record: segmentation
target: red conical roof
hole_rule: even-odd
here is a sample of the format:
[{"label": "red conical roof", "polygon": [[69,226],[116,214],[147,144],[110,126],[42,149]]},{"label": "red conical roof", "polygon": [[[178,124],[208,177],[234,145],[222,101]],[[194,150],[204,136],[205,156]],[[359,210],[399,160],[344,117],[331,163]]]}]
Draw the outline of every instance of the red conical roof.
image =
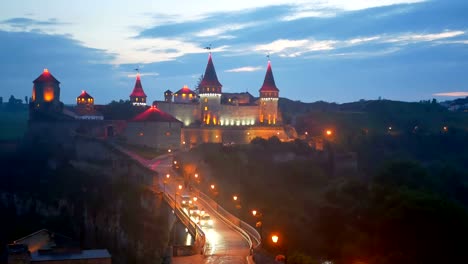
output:
[{"label": "red conical roof", "polygon": [[130,120],[133,122],[180,122],[180,121],[171,115],[158,109],[156,106],[151,106],[150,108],[134,117],[134,118]]},{"label": "red conical roof", "polygon": [[279,90],[276,86],[272,71],[271,67],[271,63],[272,62],[268,61],[268,65],[267,70],[265,77],[264,82],[260,90],[259,90],[260,92],[275,91],[279,91]]},{"label": "red conical roof", "polygon": [[140,78],[140,74],[138,73],[137,73],[135,85],[133,90],[131,94],[130,93],[130,97],[146,97],[146,95],[143,90]]},{"label": "red conical roof", "polygon": [[211,53],[209,54],[208,63],[206,67],[205,73],[202,80],[200,84],[200,86],[205,87],[222,87],[222,85],[218,80],[216,72],[213,64],[212,59]]},{"label": "red conical roof", "polygon": [[59,84],[60,82],[47,70],[49,69],[44,69],[43,73],[37,78],[32,82],[34,83],[38,83],[53,82]]},{"label": "red conical roof", "polygon": [[82,98],[86,99],[90,98],[93,99],[93,97],[88,94],[84,89],[82,92],[77,98]]}]

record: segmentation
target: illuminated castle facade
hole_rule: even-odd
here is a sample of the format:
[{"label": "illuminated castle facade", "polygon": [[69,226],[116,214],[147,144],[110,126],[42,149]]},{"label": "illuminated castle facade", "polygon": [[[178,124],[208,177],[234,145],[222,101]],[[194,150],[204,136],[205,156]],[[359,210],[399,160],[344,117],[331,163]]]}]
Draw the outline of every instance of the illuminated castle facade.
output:
[{"label": "illuminated castle facade", "polygon": [[[109,112],[106,105],[95,105],[93,97],[84,90],[76,99],[76,106],[65,106],[60,100],[60,83],[47,69],[34,81],[30,106],[30,126],[39,132],[47,126],[51,134],[55,133],[53,138],[62,138],[61,135],[83,134],[91,137],[104,138],[119,137],[131,144],[147,146],[158,148],[173,148],[193,146],[202,143],[244,144],[248,143],[256,137],[268,138],[276,136],[283,140],[289,140],[283,128],[278,106],[279,90],[276,86],[270,62],[269,61],[263,84],[259,90],[259,95],[257,99],[248,92],[234,93],[223,93],[221,84],[218,79],[210,52],[204,76],[199,84],[196,92],[185,86],[174,93],[170,90],[164,91],[164,101],[155,101],[151,107],[147,107],[147,97],[143,89],[140,74],[137,72],[135,84],[130,99],[134,112],[141,113],[133,118],[110,116],[106,119],[102,112]],[[50,130],[51,125],[56,127],[55,131]]]},{"label": "illuminated castle facade", "polygon": [[173,94],[169,89],[164,94],[165,100],[156,102],[158,108],[173,115],[179,120],[183,122],[186,127],[238,127],[261,126],[276,126],[281,125],[281,118],[279,117],[278,106],[279,90],[276,86],[270,62],[268,62],[267,70],[263,84],[259,91],[259,98],[254,98],[249,92],[239,93],[223,93],[221,84],[218,79],[211,55],[210,53],[203,78],[200,83],[198,89],[198,94],[191,90],[186,86]]},{"label": "illuminated castle facade", "polygon": [[208,57],[208,62],[202,79],[197,88],[198,92],[193,91],[186,86],[174,93],[170,90],[164,91],[164,101],[154,101],[157,108],[170,114],[182,122],[184,126],[181,130],[181,146],[192,146],[201,143],[221,143],[225,144],[240,143],[248,143],[256,137],[268,138],[276,135],[282,140],[289,140],[282,125],[282,120],[278,107],[279,91],[275,82],[270,61],[268,61],[267,69],[263,84],[259,90],[259,95],[257,99],[248,92],[234,93],[223,93],[221,84],[218,79],[212,58],[211,52]]}]

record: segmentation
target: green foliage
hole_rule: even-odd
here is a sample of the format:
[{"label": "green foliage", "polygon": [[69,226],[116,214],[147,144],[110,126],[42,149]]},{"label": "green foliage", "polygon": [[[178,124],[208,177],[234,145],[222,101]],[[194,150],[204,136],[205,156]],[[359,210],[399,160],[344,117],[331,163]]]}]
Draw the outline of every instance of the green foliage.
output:
[{"label": "green foliage", "polygon": [[16,109],[0,108],[0,140],[13,140],[22,138],[25,133],[27,129],[28,111],[25,105],[21,105]]},{"label": "green foliage", "polygon": [[107,105],[101,110],[105,120],[129,120],[133,118],[140,113],[141,113],[147,109],[147,107],[139,107],[133,106],[131,102],[128,100],[122,101],[124,100],[119,100],[121,101],[113,101]]}]

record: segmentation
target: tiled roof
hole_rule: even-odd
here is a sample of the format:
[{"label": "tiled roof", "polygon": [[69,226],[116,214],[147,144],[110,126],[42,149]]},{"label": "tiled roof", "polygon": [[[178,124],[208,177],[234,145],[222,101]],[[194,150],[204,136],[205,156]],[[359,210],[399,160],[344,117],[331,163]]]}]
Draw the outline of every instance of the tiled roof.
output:
[{"label": "tiled roof", "polygon": [[196,95],[196,93],[185,85],[185,86],[173,94],[192,94]]},{"label": "tiled roof", "polygon": [[205,87],[221,87],[222,85],[218,80],[217,76],[212,59],[211,53],[209,54],[208,63],[206,67],[205,73],[202,80],[200,84],[200,86]]},{"label": "tiled roof", "polygon": [[129,121],[136,122],[180,122],[180,121],[171,115],[167,113],[162,111],[155,106],[151,106],[151,107],[142,113],[139,114]]},{"label": "tiled roof", "polygon": [[271,67],[271,64],[269,60],[267,70],[265,77],[264,82],[262,86],[259,91],[261,92],[279,91],[279,90],[276,86],[274,78]]},{"label": "tiled roof", "polygon": [[135,85],[133,90],[131,94],[130,93],[130,97],[146,97],[146,95],[143,90],[140,78],[140,74],[137,74],[136,79]]},{"label": "tiled roof", "polygon": [[86,99],[90,98],[93,99],[93,97],[88,94],[84,89],[82,92],[77,98],[82,98]]},{"label": "tiled roof", "polygon": [[38,83],[53,82],[59,84],[60,82],[47,70],[49,69],[44,69],[43,73],[37,78],[32,82],[34,83]]}]

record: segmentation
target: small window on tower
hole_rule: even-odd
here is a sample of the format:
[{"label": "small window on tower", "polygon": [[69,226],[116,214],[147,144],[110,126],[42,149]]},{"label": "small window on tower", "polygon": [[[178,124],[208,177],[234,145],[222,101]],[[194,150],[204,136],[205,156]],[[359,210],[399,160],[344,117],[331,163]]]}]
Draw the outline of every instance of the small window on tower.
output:
[{"label": "small window on tower", "polygon": [[208,111],[208,107],[206,105],[204,108],[205,111]]}]

